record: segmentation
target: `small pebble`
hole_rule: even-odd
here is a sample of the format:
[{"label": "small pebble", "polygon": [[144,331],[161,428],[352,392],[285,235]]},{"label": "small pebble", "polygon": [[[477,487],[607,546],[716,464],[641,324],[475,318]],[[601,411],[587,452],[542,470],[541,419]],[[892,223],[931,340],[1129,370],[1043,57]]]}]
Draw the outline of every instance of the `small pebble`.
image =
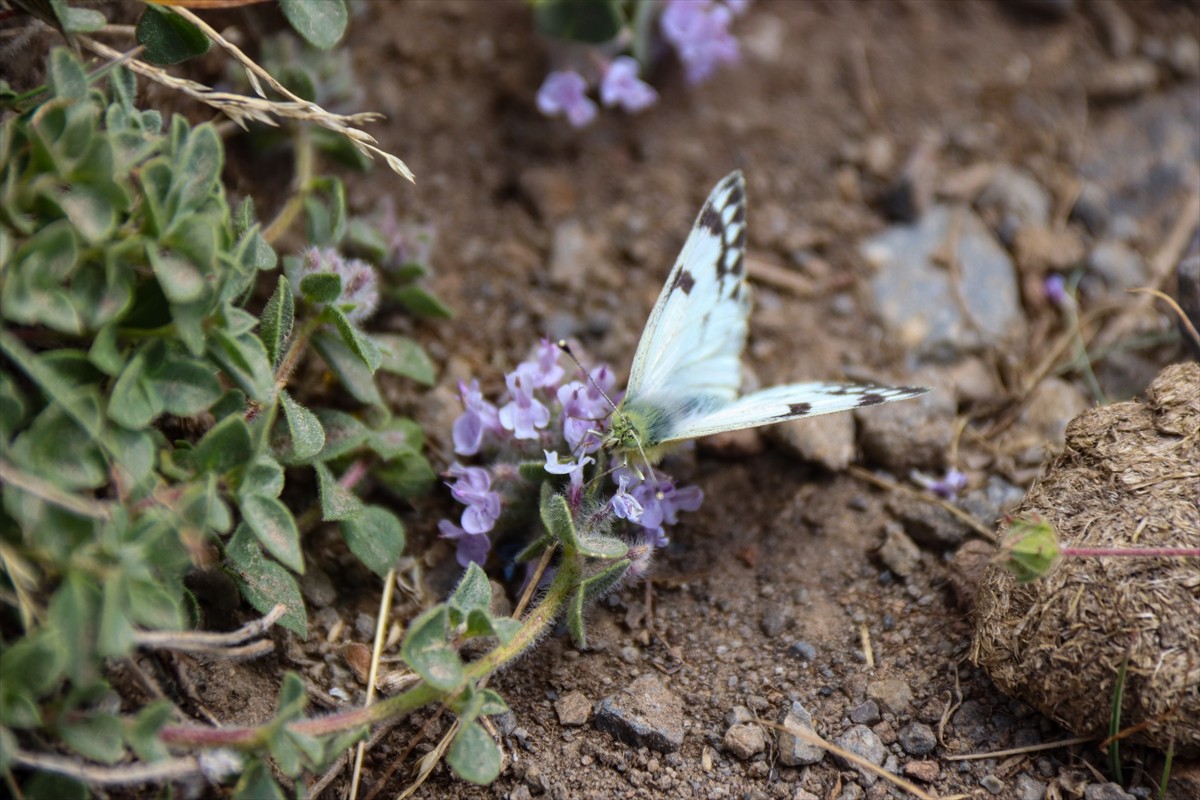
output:
[{"label": "small pebble", "polygon": [[788,649],[788,653],[805,661],[810,662],[815,660],[817,653],[816,648],[810,643],[804,640],[800,640],[793,643]]},{"label": "small pebble", "polygon": [[752,724],[738,724],[729,728],[723,738],[722,743],[725,750],[741,760],[747,760],[766,749],[765,734],[760,726]]},{"label": "small pebble", "polygon": [[899,731],[898,738],[901,745],[905,751],[911,755],[926,755],[934,751],[937,745],[937,738],[930,726],[919,722],[915,722],[906,726]]},{"label": "small pebble", "polygon": [[989,774],[980,779],[980,785],[984,787],[987,791],[994,795],[999,795],[1004,791],[1005,785],[1001,779],[993,775]]}]

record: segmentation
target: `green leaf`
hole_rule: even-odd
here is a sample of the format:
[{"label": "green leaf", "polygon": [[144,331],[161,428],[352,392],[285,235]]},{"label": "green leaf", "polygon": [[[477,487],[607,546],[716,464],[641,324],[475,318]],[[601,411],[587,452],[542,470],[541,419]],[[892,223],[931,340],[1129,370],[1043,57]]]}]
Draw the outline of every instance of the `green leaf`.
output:
[{"label": "green leaf", "polygon": [[210,473],[223,474],[250,461],[253,451],[249,428],[242,416],[232,415],[223,419],[208,432],[196,445],[189,456],[190,466],[198,473]]},{"label": "green leaf", "polygon": [[26,411],[25,400],[21,392],[7,374],[0,372],[0,443],[7,443],[24,419]]},{"label": "green leaf", "polygon": [[146,382],[160,400],[165,411],[178,416],[191,416],[199,414],[211,408],[222,396],[221,386],[211,365],[205,362],[188,358],[176,357],[165,360],[161,366],[147,373]]},{"label": "green leaf", "polygon": [[418,453],[412,453],[374,468],[372,474],[385,488],[400,498],[411,498],[427,494],[433,486],[437,477],[432,467],[424,456]]},{"label": "green leaf", "polygon": [[439,604],[429,609],[413,620],[401,647],[401,657],[410,667],[433,687],[442,691],[451,691],[457,689],[464,679],[463,665],[458,653],[447,640],[447,607]]},{"label": "green leaf", "polygon": [[598,44],[610,41],[619,34],[623,25],[623,18],[618,4],[612,0],[543,0],[535,6],[534,12],[536,29],[541,34],[549,37]]},{"label": "green leaf", "polygon": [[[346,227],[346,199],[344,185],[340,179],[328,176],[318,176],[311,181],[309,193],[304,197],[304,208],[307,215],[308,240],[315,245],[332,247],[337,245],[344,236]],[[324,199],[328,195],[329,203]]]},{"label": "green leaf", "polygon": [[123,725],[120,719],[115,715],[93,711],[76,720],[60,725],[58,731],[63,740],[74,750],[88,759],[110,765],[117,763],[125,754],[123,739]]},{"label": "green leaf", "polygon": [[98,654],[104,657],[124,656],[132,649],[134,641],[134,628],[128,614],[127,599],[127,581],[125,575],[118,575],[102,583],[102,598],[98,639]]},{"label": "green leaf", "polygon": [[125,366],[125,361],[117,343],[118,324],[110,323],[100,329],[95,336],[91,347],[88,352],[88,359],[98,370],[111,377],[119,375]]},{"label": "green leaf", "polygon": [[305,299],[312,303],[318,304],[331,303],[337,300],[341,296],[342,288],[341,276],[335,272],[327,271],[308,273],[300,280],[300,290]]},{"label": "green leaf", "polygon": [[399,519],[388,510],[379,506],[371,505],[365,507],[360,514],[341,523],[341,529],[350,550],[370,569],[382,577],[396,564],[403,552],[405,544],[405,531]]},{"label": "green leaf", "polygon": [[167,586],[154,580],[136,579],[130,582],[128,591],[129,615],[132,620],[142,626],[156,630],[181,630],[184,626],[184,617],[179,596],[171,591]]},{"label": "green leaf", "polygon": [[494,689],[486,688],[481,692],[483,701],[479,711],[480,715],[485,716],[491,716],[505,713],[509,710],[509,706],[499,694]]},{"label": "green leaf", "polygon": [[291,441],[290,455],[294,462],[307,462],[321,452],[325,445],[325,433],[317,416],[307,409],[295,402],[287,391],[282,391],[279,395]]},{"label": "green leaf", "polygon": [[396,289],[390,295],[405,308],[418,317],[434,319],[449,319],[454,315],[451,309],[429,291],[419,286],[411,285]]},{"label": "green leaf", "polygon": [[497,745],[479,723],[473,721],[460,728],[446,756],[447,762],[459,777],[470,782],[482,785],[489,784],[498,777],[501,766],[501,754]]},{"label": "green leaf", "polygon": [[590,577],[582,583],[582,594],[585,602],[592,602],[606,595],[623,580],[632,562],[626,558],[609,566],[600,572]]},{"label": "green leaf", "polygon": [[89,800],[92,796],[85,784],[65,776],[46,772],[42,772],[33,775],[21,788],[24,800]]},{"label": "green leaf", "polygon": [[176,168],[173,175],[171,192],[179,200],[177,215],[199,208],[212,197],[218,188],[223,162],[223,147],[220,137],[210,122],[192,128],[187,136],[185,145],[177,155]]},{"label": "green leaf", "polygon": [[164,761],[169,755],[165,746],[158,738],[158,731],[169,722],[173,713],[173,706],[169,700],[163,699],[152,702],[141,709],[133,720],[128,723],[126,729],[126,739],[141,761]]},{"label": "green leaf", "polygon": [[146,358],[143,351],[132,359],[114,385],[107,410],[108,417],[120,425],[135,430],[147,427],[164,410],[163,402],[154,389],[143,377],[146,362]]},{"label": "green leaf", "polygon": [[62,9],[63,13],[61,17],[64,30],[71,33],[88,33],[97,31],[108,25],[108,19],[98,10],[68,6]]},{"label": "green leaf", "polygon": [[226,548],[226,554],[237,572],[239,588],[249,604],[262,614],[269,613],[278,602],[287,605],[287,610],[278,624],[307,640],[307,619],[303,597],[296,578],[281,565],[263,558],[255,537],[248,525],[243,524],[235,531]]},{"label": "green leaf", "polygon": [[280,0],[280,7],[291,26],[308,42],[319,49],[328,50],[340,40],[348,24],[348,14],[344,0]]},{"label": "green leaf", "polygon": [[288,800],[287,796],[273,779],[268,768],[260,760],[253,760],[242,773],[235,787],[233,796],[234,800]]},{"label": "green leaf", "polygon": [[52,478],[59,488],[71,490],[98,489],[109,482],[108,463],[96,441],[91,438],[85,429],[65,414],[59,406],[49,406],[35,419],[30,428],[17,437],[14,449],[19,451],[27,447],[25,462],[40,475]]},{"label": "green leaf", "polygon": [[254,200],[252,196],[246,195],[238,205],[231,217],[234,235],[240,239],[255,225],[256,215]]},{"label": "green leaf", "polygon": [[88,90],[88,82],[86,74],[78,60],[70,50],[66,48],[59,47],[52,50],[50,57],[48,84],[55,97],[82,100],[86,97]]},{"label": "green leaf", "polygon": [[342,339],[324,331],[318,331],[311,339],[312,345],[349,393],[359,402],[370,405],[381,406],[385,404],[371,373],[363,362]]},{"label": "green leaf", "polygon": [[194,25],[170,10],[147,3],[136,27],[136,41],[145,48],[141,57],[150,63],[164,66],[178,63],[207,52],[210,45],[208,37]]},{"label": "green leaf", "polygon": [[271,402],[275,388],[274,372],[265,348],[257,336],[249,333],[234,336],[221,329],[216,329],[212,331],[208,351],[211,357],[219,364],[229,377],[253,399],[263,404]]},{"label": "green leaf", "polygon": [[546,531],[561,542],[565,554],[572,556],[578,551],[579,545],[575,528],[566,499],[560,494],[548,494],[542,498],[540,516]]},{"label": "green leaf", "polygon": [[464,614],[473,609],[488,610],[492,599],[492,588],[489,580],[483,569],[473,561],[467,568],[461,580],[448,601],[451,608]]},{"label": "green leaf", "polygon": [[623,558],[628,551],[628,545],[618,537],[603,535],[579,536],[578,545],[580,554],[587,557],[605,559],[616,559]]},{"label": "green leaf", "polygon": [[0,654],[0,717],[6,726],[19,729],[36,727],[42,723],[40,706],[34,701],[49,693],[61,682],[66,665],[66,651],[59,636],[42,628],[40,632],[30,634],[9,644]]},{"label": "green leaf", "polygon": [[587,649],[587,641],[583,617],[584,599],[584,592],[581,586],[569,602],[567,612],[567,625],[575,646],[579,649]]},{"label": "green leaf", "polygon": [[273,366],[278,367],[280,359],[284,354],[294,323],[294,302],[290,284],[285,276],[279,275],[276,289],[263,310],[260,329],[261,338]]},{"label": "green leaf", "polygon": [[322,462],[317,462],[313,465],[318,477],[320,505],[323,521],[337,521],[353,519],[362,513],[364,507],[362,501],[351,491],[343,487],[333,475],[328,466]]},{"label": "green leaf", "polygon": [[111,236],[117,224],[117,209],[114,203],[115,186],[110,191],[107,187],[78,184],[68,187],[58,198],[59,204],[75,229],[88,244],[97,245],[107,241]]},{"label": "green leaf", "polygon": [[385,460],[407,457],[419,454],[424,444],[424,435],[419,425],[411,419],[394,417],[372,430],[368,443],[371,449]]},{"label": "green leaf", "polygon": [[407,377],[426,386],[432,386],[437,378],[434,365],[422,347],[411,339],[398,334],[384,334],[372,334],[370,338],[376,343],[382,355],[381,370]]},{"label": "green leaf", "polygon": [[51,600],[49,606],[49,622],[57,631],[66,655],[65,664],[69,676],[76,685],[87,686],[96,676],[99,660],[96,655],[96,641],[99,627],[100,589],[90,576],[86,577],[74,571],[68,573]]},{"label": "green leaf", "polygon": [[360,330],[351,322],[342,310],[336,307],[329,307],[324,313],[331,316],[343,340],[363,363],[372,374],[378,369],[382,361],[382,354],[377,346]]},{"label": "green leaf", "polygon": [[284,676],[281,687],[274,723],[285,723],[296,719],[303,715],[304,711],[308,704],[308,700],[303,680],[293,672],[287,671]]},{"label": "green leaf", "polygon": [[350,414],[338,410],[321,408],[315,411],[325,433],[325,446],[319,455],[319,461],[332,461],[358,449],[369,439],[370,431],[359,419]]},{"label": "green leaf", "polygon": [[299,532],[294,518],[290,510],[275,497],[251,494],[241,497],[240,506],[244,519],[265,549],[286,566],[298,573],[304,573],[304,562],[300,544]]},{"label": "green leaf", "polygon": [[200,298],[206,286],[204,277],[198,267],[189,260],[160,247],[148,247],[147,252],[149,259],[164,295],[173,303],[187,303]]}]

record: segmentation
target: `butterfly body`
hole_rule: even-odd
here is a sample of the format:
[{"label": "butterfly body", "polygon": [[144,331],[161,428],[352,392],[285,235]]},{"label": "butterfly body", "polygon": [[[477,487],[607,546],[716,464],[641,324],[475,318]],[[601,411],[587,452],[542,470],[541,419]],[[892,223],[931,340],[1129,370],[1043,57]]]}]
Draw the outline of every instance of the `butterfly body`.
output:
[{"label": "butterfly body", "polygon": [[605,446],[624,453],[639,452],[652,464],[672,442],[827,413],[833,413],[913,397],[929,390],[921,388],[821,382],[780,385],[739,397],[742,352],[746,344],[751,303],[744,265],[745,235],[745,188],[741,172],[730,173],[715,186],[702,208],[648,320],[633,361],[625,396],[613,415]]}]

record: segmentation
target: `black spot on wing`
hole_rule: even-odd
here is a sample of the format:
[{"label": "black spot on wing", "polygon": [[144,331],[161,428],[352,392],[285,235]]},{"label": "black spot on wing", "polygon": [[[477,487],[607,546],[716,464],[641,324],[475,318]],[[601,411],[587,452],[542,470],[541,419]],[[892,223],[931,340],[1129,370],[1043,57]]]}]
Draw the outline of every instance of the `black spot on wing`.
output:
[{"label": "black spot on wing", "polygon": [[732,181],[732,186],[728,200],[728,205],[731,205],[739,207],[739,212],[744,200],[744,194],[736,179]]},{"label": "black spot on wing", "polygon": [[886,402],[886,398],[881,394],[874,392],[867,392],[860,397],[857,404],[858,407],[864,407],[876,405]]},{"label": "black spot on wing", "polygon": [[788,405],[788,413],[779,416],[786,418],[799,417],[811,413],[812,409],[812,404],[804,401],[799,403],[792,403]]},{"label": "black spot on wing", "polygon": [[706,204],[701,213],[699,220],[699,225],[719,238],[722,238],[724,228],[724,224],[718,212],[713,208],[711,204]]},{"label": "black spot on wing", "polygon": [[676,276],[672,286],[673,291],[676,289],[682,290],[685,294],[689,294],[695,283],[695,279],[689,270],[680,270]]}]

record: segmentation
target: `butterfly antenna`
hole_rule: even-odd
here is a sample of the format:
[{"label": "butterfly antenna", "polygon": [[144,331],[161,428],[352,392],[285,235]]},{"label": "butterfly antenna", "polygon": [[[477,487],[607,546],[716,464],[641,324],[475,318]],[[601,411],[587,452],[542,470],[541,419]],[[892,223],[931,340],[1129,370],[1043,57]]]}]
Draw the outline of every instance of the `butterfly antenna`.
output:
[{"label": "butterfly antenna", "polygon": [[[618,406],[595,380],[574,353],[565,339],[559,339],[556,343],[557,347],[569,357],[577,366],[586,378],[588,382],[610,405],[613,414],[625,419]],[[648,457],[639,438],[635,432],[633,436],[638,451],[643,459],[650,477],[653,482],[657,495],[662,495],[658,488],[658,481]]]}]

